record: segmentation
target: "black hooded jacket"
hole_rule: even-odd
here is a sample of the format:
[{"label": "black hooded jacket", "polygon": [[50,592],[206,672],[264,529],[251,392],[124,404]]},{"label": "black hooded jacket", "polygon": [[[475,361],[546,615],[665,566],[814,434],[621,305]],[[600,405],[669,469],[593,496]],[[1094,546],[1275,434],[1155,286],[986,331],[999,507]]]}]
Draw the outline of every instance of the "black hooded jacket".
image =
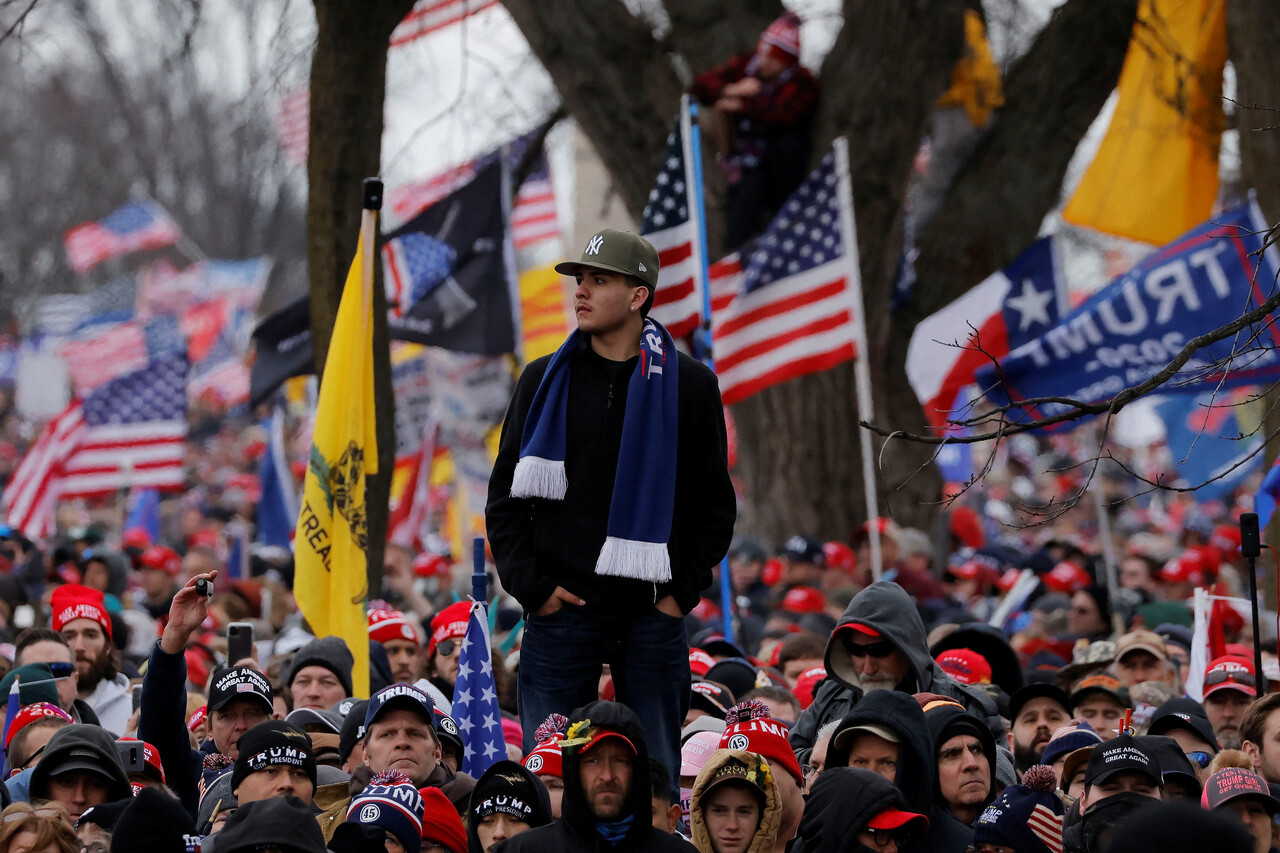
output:
[{"label": "black hooded jacket", "polygon": [[955,681],[930,656],[924,624],[910,596],[896,583],[883,581],[874,583],[857,594],[846,608],[827,643],[824,659],[827,676],[819,687],[809,708],[804,711],[792,729],[789,738],[791,744],[803,760],[814,744],[817,731],[826,723],[844,718],[863,696],[850,655],[845,649],[843,634],[855,623],[872,628],[894,644],[908,659],[911,670],[896,690],[906,694],[929,692],[954,698],[990,726],[993,722],[1001,728],[995,703],[986,694]]},{"label": "black hooded jacket", "polygon": [[873,817],[888,809],[910,810],[901,791],[893,784],[878,774],[862,768],[832,767],[819,774],[807,799],[797,838],[789,853],[842,853],[867,849],[857,841],[857,835]]},{"label": "black hooded jacket", "polygon": [[894,784],[903,794],[906,801],[906,810],[928,816],[931,824],[923,837],[912,848],[922,853],[964,853],[972,838],[972,830],[953,818],[945,808],[938,808],[935,800],[936,778],[935,749],[924,714],[914,697],[897,691],[876,690],[867,694],[841,723],[828,748],[826,763],[831,768],[847,766],[851,742],[834,743],[840,732],[852,726],[869,723],[885,727],[898,734],[900,738],[897,771]]},{"label": "black hooded jacket", "polygon": [[498,849],[504,853],[531,853],[535,851],[597,851],[601,853],[630,853],[634,851],[675,851],[690,853],[696,849],[675,835],[654,830],[651,815],[651,793],[648,770],[649,758],[640,723],[633,711],[621,704],[605,701],[596,701],[570,714],[570,731],[580,721],[589,720],[592,728],[601,728],[621,734],[631,742],[636,750],[630,789],[622,807],[623,814],[632,816],[632,822],[626,833],[616,845],[609,844],[596,828],[596,820],[582,786],[579,768],[580,755],[573,749],[566,750],[563,759],[564,792],[562,802],[562,816],[548,825],[522,833],[502,843]]},{"label": "black hooded jacket", "polygon": [[132,797],[132,789],[120,759],[115,739],[103,727],[83,724],[70,724],[56,731],[50,739],[33,771],[30,779],[29,792],[32,800],[46,800],[50,798],[50,778],[58,767],[76,758],[107,779],[107,802]]},{"label": "black hooded jacket", "polygon": [[520,764],[509,760],[501,760],[490,766],[478,779],[472,792],[470,810],[467,821],[467,832],[469,853],[483,853],[483,848],[477,833],[478,824],[477,811],[490,795],[501,796],[516,793],[524,803],[533,810],[526,821],[530,828],[543,827],[553,820],[550,800],[546,787],[537,776]]},{"label": "black hooded jacket", "polygon": [[[934,745],[935,765],[938,754],[947,740],[959,735],[971,735],[978,739],[989,766],[989,788],[986,800],[981,805],[988,805],[995,797],[996,769],[996,745],[993,735],[984,723],[962,708],[946,702],[933,705],[925,705],[925,719]],[[936,782],[935,787],[935,804],[945,810],[949,810],[949,806]]]}]

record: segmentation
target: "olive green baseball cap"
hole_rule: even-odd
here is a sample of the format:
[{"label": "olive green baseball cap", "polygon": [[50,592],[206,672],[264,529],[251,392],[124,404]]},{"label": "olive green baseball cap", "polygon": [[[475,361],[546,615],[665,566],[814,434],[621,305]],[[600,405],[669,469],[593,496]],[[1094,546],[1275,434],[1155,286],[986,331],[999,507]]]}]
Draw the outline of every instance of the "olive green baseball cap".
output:
[{"label": "olive green baseball cap", "polygon": [[652,289],[657,284],[659,269],[659,258],[656,249],[645,239],[634,233],[612,229],[603,229],[590,238],[578,262],[566,261],[556,265],[555,270],[563,275],[575,276],[584,269],[592,268],[636,276]]}]

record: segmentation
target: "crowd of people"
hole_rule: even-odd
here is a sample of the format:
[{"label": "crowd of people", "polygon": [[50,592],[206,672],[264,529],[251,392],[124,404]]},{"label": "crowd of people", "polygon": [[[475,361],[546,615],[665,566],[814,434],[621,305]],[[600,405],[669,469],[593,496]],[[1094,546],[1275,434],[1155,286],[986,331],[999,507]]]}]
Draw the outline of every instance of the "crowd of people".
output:
[{"label": "crowd of people", "polygon": [[[536,721],[520,717],[517,685],[528,613],[490,572],[495,678],[507,751],[476,779],[461,771],[468,732],[450,715],[469,603],[458,598],[470,572],[437,555],[389,547],[384,599],[370,603],[370,695],[353,696],[351,649],[338,637],[313,637],[291,603],[289,562],[253,557],[251,577],[229,580],[217,552],[196,540],[181,554],[133,528],[94,542],[67,539],[48,549],[6,530],[0,540],[27,600],[9,613],[0,695],[8,697],[0,853],[133,849],[331,851],[452,851],[696,848],[701,851],[961,851],[1269,850],[1280,831],[1280,694],[1267,692],[1274,654],[1256,672],[1249,621],[1233,606],[1245,571],[1234,527],[1193,516],[1165,537],[1182,552],[1162,564],[1134,549],[1117,566],[1115,591],[1108,591],[1102,561],[1083,540],[1048,539],[1022,556],[976,540],[982,529],[963,511],[952,516],[946,565],[934,568],[929,537],[881,518],[886,579],[872,580],[863,525],[848,544],[793,536],[773,555],[745,536],[730,545],[731,640],[718,601],[703,596],[681,622],[689,646],[677,766],[650,748],[644,720],[619,697],[609,666],[602,666],[581,705]],[[1000,625],[979,617],[998,611],[1015,573],[1030,569],[1039,585]],[[1211,615],[1207,639],[1193,634],[1190,592],[1209,587],[1225,601]],[[257,641],[244,658],[230,660],[226,628],[233,622],[252,624]],[[213,583],[211,598],[196,590],[201,578]]]}]

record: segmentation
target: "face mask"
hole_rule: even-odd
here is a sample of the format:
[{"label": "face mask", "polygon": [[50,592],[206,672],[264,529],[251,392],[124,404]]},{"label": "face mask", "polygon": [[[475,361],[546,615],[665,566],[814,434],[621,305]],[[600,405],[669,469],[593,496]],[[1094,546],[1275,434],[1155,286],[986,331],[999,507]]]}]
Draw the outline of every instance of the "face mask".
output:
[{"label": "face mask", "polygon": [[680,792],[680,802],[682,815],[678,829],[683,834],[688,836],[690,832],[690,809],[692,789],[687,787],[681,787]]}]

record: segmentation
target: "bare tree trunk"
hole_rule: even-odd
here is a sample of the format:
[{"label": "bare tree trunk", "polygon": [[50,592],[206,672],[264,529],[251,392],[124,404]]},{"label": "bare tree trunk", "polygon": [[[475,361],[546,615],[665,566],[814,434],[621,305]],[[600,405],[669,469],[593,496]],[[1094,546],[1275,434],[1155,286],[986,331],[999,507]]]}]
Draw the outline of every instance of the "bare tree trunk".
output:
[{"label": "bare tree trunk", "polygon": [[[1228,37],[1237,79],[1237,102],[1235,106],[1235,126],[1239,132],[1242,185],[1256,190],[1259,206],[1270,225],[1280,221],[1280,114],[1280,58],[1274,49],[1280,34],[1280,21],[1275,14],[1274,5],[1263,0],[1235,0],[1227,6]],[[1262,429],[1266,435],[1276,434],[1280,429],[1280,394],[1273,385],[1265,399],[1266,413]],[[1276,579],[1273,573],[1264,571],[1261,585],[1263,606],[1275,609],[1277,598]],[[1276,515],[1263,533],[1264,542],[1280,543],[1280,515]],[[1273,441],[1265,453],[1267,465],[1273,463],[1280,449]],[[1265,293],[1274,285],[1259,282]]]},{"label": "bare tree trunk", "polygon": [[678,109],[682,87],[672,64],[660,49],[648,25],[631,14],[620,0],[502,0],[533,51],[555,81],[564,106],[581,127],[616,182],[616,186],[630,213],[639,220],[660,162],[666,138]]},{"label": "bare tree trunk", "polygon": [[[379,175],[388,41],[393,28],[411,10],[414,0],[380,0],[355,4],[339,0],[313,0],[318,24],[317,44],[311,67],[308,172],[307,253],[311,300],[311,316],[317,375],[322,373],[347,271],[356,250],[363,200],[363,178]],[[385,294],[379,280],[373,287],[373,349],[379,473],[367,480],[369,594],[380,595],[383,552],[387,534],[389,492],[394,459],[394,401],[391,387]]]}]

